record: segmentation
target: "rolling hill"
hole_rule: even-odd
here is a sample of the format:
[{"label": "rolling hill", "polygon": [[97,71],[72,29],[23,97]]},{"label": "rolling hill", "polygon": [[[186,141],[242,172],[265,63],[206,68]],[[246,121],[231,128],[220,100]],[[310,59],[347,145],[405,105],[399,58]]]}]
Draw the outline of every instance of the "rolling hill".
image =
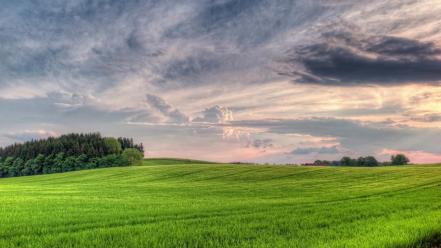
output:
[{"label": "rolling hill", "polygon": [[158,159],[145,161],[145,166],[119,167],[56,174],[0,179],[0,247],[400,247],[431,246],[441,233],[441,165],[366,168],[275,166],[210,164],[198,161]]}]

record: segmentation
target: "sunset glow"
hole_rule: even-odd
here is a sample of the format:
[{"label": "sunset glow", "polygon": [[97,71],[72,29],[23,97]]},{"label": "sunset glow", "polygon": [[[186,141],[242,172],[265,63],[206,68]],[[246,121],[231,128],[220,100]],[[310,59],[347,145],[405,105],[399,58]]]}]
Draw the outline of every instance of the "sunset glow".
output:
[{"label": "sunset glow", "polygon": [[338,159],[343,156],[373,155],[385,161],[395,152],[404,152],[416,163],[441,162],[441,86],[441,34],[440,27],[441,3],[437,0],[409,1],[312,1],[308,0],[284,1],[261,0],[257,1],[86,1],[28,1],[3,3],[0,12],[0,115],[0,145],[74,132],[100,131],[103,135],[136,137],[136,141],[144,144],[147,157],[191,157],[210,160],[291,163],[311,162],[316,159]]}]

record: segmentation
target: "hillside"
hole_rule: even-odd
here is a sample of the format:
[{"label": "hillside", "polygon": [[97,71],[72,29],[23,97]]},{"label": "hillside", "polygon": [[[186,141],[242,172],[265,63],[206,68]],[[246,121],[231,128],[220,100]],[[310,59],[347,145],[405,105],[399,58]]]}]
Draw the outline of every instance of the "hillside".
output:
[{"label": "hillside", "polygon": [[367,168],[271,166],[204,164],[162,159],[146,161],[146,166],[120,167],[44,175],[0,179],[0,247],[198,247],[391,247],[407,247],[420,245],[441,233],[441,165]]}]

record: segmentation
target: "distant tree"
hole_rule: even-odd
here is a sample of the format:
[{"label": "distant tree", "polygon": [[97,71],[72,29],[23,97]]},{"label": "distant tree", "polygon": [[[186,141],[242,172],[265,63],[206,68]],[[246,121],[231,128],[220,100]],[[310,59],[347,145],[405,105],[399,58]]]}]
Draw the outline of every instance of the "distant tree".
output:
[{"label": "distant tree", "polygon": [[135,149],[136,147],[143,155],[144,153],[144,148],[143,143],[139,143],[141,144],[135,145]]},{"label": "distant tree", "polygon": [[83,154],[82,154],[76,158],[76,162],[75,169],[77,170],[86,169],[87,167],[88,159],[87,155]]},{"label": "distant tree", "polygon": [[23,161],[22,159],[16,159],[11,157],[6,160],[6,164],[8,171],[8,176],[11,177],[19,176],[20,175],[19,170],[18,168],[22,166],[20,165],[24,162]]},{"label": "distant tree", "polygon": [[15,172],[15,176],[19,176],[21,175],[21,171],[24,169],[25,163],[23,159],[21,158],[16,158],[13,163],[13,165]]},{"label": "distant tree", "polygon": [[[88,134],[68,134],[57,137],[51,137],[47,139],[33,140],[20,144],[15,144],[5,147],[0,147],[0,157],[19,157],[26,161],[34,158],[40,154],[46,156],[63,152],[66,157],[73,156],[77,157],[83,154],[87,155],[89,158],[96,157],[100,157],[121,152],[121,149],[130,148],[136,148],[141,151],[143,150],[143,144],[135,144],[131,138],[120,138],[117,140],[113,138],[104,138],[98,133],[90,133]],[[117,143],[120,143],[119,147]]]},{"label": "distant tree", "polygon": [[0,177],[6,177],[7,175],[7,169],[4,164],[4,162],[2,158],[0,158]]},{"label": "distant tree", "polygon": [[43,174],[47,174],[55,172],[53,171],[54,163],[54,159],[55,155],[53,154],[50,155],[44,158],[43,170]]},{"label": "distant tree", "polygon": [[34,159],[33,159],[26,161],[24,168],[21,172],[22,173],[20,174],[25,176],[34,174],[32,168],[33,162],[34,164]]},{"label": "distant tree", "polygon": [[135,144],[132,138],[129,138],[121,137],[117,139],[119,140],[118,141],[121,145],[122,150],[124,150],[128,148],[134,148],[138,150],[142,153],[144,154],[144,148],[142,143],[140,144]]},{"label": "distant tree", "polygon": [[98,167],[100,162],[99,160],[101,159],[95,157],[95,158],[90,159],[87,164],[86,167],[88,169],[93,169]]},{"label": "distant tree", "polygon": [[353,159],[349,157],[346,156],[344,157],[340,160],[340,165],[345,166],[357,166],[357,160]]},{"label": "distant tree", "polygon": [[39,154],[35,159],[31,160],[33,162],[30,165],[33,172],[33,174],[40,174],[42,173],[42,169],[45,161],[45,157],[41,154]]},{"label": "distant tree", "polygon": [[9,174],[15,174],[14,171],[13,166],[14,158],[12,157],[8,157],[4,160],[3,164],[3,168],[5,176],[12,176]]},{"label": "distant tree", "polygon": [[313,165],[320,166],[327,166],[331,165],[331,162],[327,160],[318,160],[314,161]]},{"label": "distant tree", "polygon": [[331,165],[334,166],[340,166],[341,164],[341,162],[339,161],[335,161],[335,160],[331,162]]},{"label": "distant tree", "polygon": [[391,164],[394,165],[405,165],[409,163],[411,161],[403,154],[398,154],[396,155],[392,155],[391,158]]},{"label": "distant tree", "polygon": [[130,165],[140,165],[142,162],[142,158],[143,160],[144,156],[138,149],[134,148],[128,148],[123,151],[122,156]]},{"label": "distant tree", "polygon": [[121,156],[123,155],[118,155],[115,161],[114,162],[116,166],[129,166],[130,164],[130,163],[127,158],[128,157]]},{"label": "distant tree", "polygon": [[74,171],[76,164],[76,158],[74,156],[70,156],[64,159],[62,166],[62,172]]},{"label": "distant tree", "polygon": [[356,161],[356,166],[366,166],[366,162],[364,157],[359,157]]},{"label": "distant tree", "polygon": [[313,164],[314,165],[322,165],[322,161],[320,160],[315,160]]},{"label": "distant tree", "polygon": [[112,166],[111,165],[111,158],[109,158],[110,154],[109,156],[105,156],[105,157],[98,158],[98,168],[103,168]]},{"label": "distant tree", "polygon": [[107,155],[108,154],[119,154],[123,151],[122,150],[120,142],[119,143],[117,139],[111,137],[107,137],[103,139],[105,140],[104,141]]},{"label": "distant tree", "polygon": [[375,157],[371,156],[364,157],[360,157],[357,159],[353,159],[349,157],[346,156],[341,159],[340,162],[336,161],[332,162],[332,164],[344,166],[368,166],[370,167],[379,165],[379,163]]},{"label": "distant tree", "polygon": [[20,175],[22,176],[26,176],[34,174],[33,173],[33,172],[30,166],[28,166],[30,160],[26,162],[24,168],[20,171]]},{"label": "distant tree", "polygon": [[60,153],[57,153],[53,160],[52,171],[52,173],[56,173],[63,172],[64,158],[64,153],[62,152],[58,152]]},{"label": "distant tree", "polygon": [[343,166],[350,166],[351,160],[351,158],[346,156],[344,157],[342,157],[341,161],[340,159],[340,164]]},{"label": "distant tree", "polygon": [[[135,144],[131,138],[104,138],[98,133],[90,133],[88,134],[70,134],[38,140],[33,140],[20,144],[15,144],[5,147],[0,147],[0,177],[10,177],[26,175],[43,174],[63,172],[101,167],[126,166],[132,164],[139,164],[143,157],[143,144]],[[127,150],[123,156],[122,151],[122,147]]]},{"label": "distant tree", "polygon": [[364,166],[370,166],[368,167],[378,166],[379,164],[376,158],[372,156],[368,156],[364,158]]}]

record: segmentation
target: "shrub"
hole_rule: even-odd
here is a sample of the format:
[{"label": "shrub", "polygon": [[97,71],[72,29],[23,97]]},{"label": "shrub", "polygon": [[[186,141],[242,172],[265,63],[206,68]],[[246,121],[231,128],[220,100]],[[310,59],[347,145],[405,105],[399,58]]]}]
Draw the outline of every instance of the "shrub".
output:
[{"label": "shrub", "polygon": [[130,165],[139,165],[142,163],[142,159],[144,158],[143,152],[142,154],[138,149],[134,148],[128,148],[123,151],[122,156]]}]

